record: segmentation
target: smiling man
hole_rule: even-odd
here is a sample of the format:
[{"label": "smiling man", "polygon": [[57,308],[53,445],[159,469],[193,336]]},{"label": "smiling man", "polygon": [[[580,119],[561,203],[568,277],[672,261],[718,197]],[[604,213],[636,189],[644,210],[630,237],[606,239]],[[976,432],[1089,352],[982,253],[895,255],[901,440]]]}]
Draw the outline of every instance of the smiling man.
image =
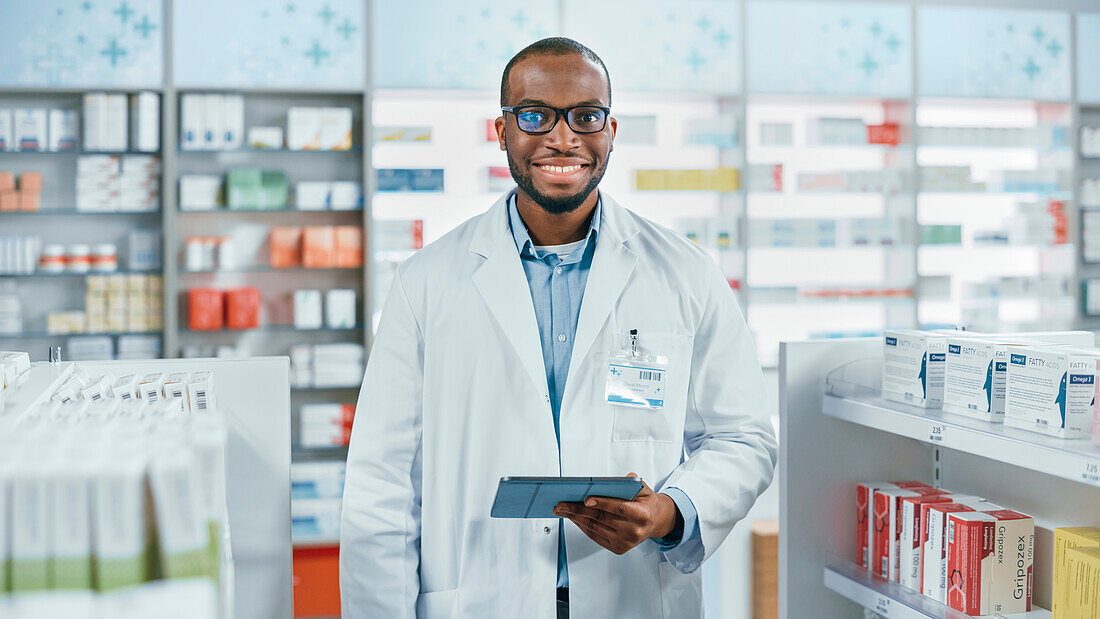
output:
[{"label": "smiling man", "polygon": [[[402,264],[386,301],[360,395],[348,458],[341,537],[341,586],[344,617],[582,617],[681,618],[702,616],[700,568],[771,481],[776,450],[754,345],[732,293],[713,261],[691,242],[626,210],[598,189],[612,153],[617,122],[611,115],[611,79],[600,57],[574,40],[550,37],[521,50],[504,69],[496,131],[518,189]],[[633,501],[596,497],[555,507],[557,518],[493,519],[489,515],[498,479],[511,476],[622,476],[630,473],[647,482]]]}]

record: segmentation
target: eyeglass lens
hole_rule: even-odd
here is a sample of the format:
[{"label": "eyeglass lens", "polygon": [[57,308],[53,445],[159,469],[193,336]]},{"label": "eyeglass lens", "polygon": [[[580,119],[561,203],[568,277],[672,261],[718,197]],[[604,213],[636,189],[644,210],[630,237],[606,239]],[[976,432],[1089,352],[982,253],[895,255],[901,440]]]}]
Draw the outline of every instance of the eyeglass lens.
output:
[{"label": "eyeglass lens", "polygon": [[[557,113],[555,109],[547,107],[524,107],[516,116],[519,128],[525,132],[536,133],[543,133],[551,130],[557,119]],[[606,117],[604,110],[593,107],[577,107],[569,109],[566,118],[568,124],[573,131],[579,133],[592,133],[600,131],[604,128]]]}]

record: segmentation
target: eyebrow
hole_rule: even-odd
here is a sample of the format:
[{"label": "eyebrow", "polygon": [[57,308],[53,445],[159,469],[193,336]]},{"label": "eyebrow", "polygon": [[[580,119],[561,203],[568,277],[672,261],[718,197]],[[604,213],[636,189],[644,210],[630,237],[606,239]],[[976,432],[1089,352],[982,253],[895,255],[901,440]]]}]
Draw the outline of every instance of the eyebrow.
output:
[{"label": "eyebrow", "polygon": [[[555,107],[544,101],[535,99],[525,98],[515,104],[514,107],[518,107],[532,105],[538,105],[550,107]],[[587,106],[594,106],[605,107],[605,104],[597,99],[588,99],[566,107]]]}]

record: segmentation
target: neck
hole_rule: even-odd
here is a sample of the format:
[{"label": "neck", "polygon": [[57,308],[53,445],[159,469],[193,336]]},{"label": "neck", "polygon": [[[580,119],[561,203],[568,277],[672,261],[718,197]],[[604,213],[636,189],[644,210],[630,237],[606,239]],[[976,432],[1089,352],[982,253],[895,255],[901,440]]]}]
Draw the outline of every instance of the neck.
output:
[{"label": "neck", "polygon": [[582,240],[587,234],[592,216],[598,201],[598,191],[594,190],[576,210],[567,213],[557,214],[548,213],[523,191],[519,190],[516,196],[517,211],[526,226],[533,243],[538,246],[551,246],[562,245]]}]

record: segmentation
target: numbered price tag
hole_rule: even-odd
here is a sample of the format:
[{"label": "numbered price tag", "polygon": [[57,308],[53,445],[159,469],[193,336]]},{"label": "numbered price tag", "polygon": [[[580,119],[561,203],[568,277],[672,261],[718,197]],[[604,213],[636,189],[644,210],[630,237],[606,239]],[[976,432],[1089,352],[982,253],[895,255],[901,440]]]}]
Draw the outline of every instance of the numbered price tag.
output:
[{"label": "numbered price tag", "polygon": [[1100,462],[1094,461],[1086,461],[1083,468],[1082,475],[1082,480],[1095,486],[1100,486]]},{"label": "numbered price tag", "polygon": [[946,433],[946,426],[942,424],[933,424],[930,429],[929,438],[929,442],[936,444],[940,444],[944,441]]},{"label": "numbered price tag", "polygon": [[889,616],[891,603],[891,599],[884,597],[879,596],[876,601],[875,612],[887,617]]}]

